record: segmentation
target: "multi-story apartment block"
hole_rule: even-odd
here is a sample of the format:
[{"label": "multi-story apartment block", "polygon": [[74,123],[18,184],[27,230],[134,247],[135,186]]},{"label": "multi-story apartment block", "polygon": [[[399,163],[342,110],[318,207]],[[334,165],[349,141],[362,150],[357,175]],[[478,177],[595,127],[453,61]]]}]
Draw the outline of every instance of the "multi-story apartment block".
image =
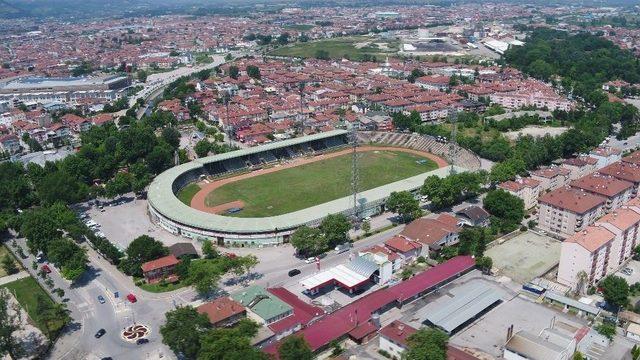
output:
[{"label": "multi-story apartment block", "polygon": [[545,194],[538,199],[538,227],[548,232],[564,238],[574,235],[575,232],[581,231],[594,222],[603,214],[603,209],[608,199],[579,189],[568,187],[562,187]]},{"label": "multi-story apartment block", "polygon": [[573,181],[570,184],[571,186],[602,197],[606,198],[605,211],[607,212],[618,208],[631,199],[635,189],[633,183],[618,179],[612,176],[594,173]]},{"label": "multi-story apartment block", "polygon": [[579,232],[565,240],[562,245],[557,279],[559,283],[569,286],[573,289],[584,289],[585,286],[594,284],[604,277],[617,271],[631,257],[640,237],[640,201],[636,198],[623,207],[608,214],[599,219],[595,224]]},{"label": "multi-story apartment block", "polygon": [[621,150],[617,148],[611,147],[600,147],[593,150],[589,153],[589,156],[594,158],[599,161],[596,166],[598,170],[599,169],[611,164],[617,161],[621,161]]},{"label": "multi-story apartment block", "polygon": [[596,166],[599,160],[589,156],[579,156],[581,157],[572,158],[564,160],[561,166],[569,170],[570,171],[569,180],[575,180],[582,177],[587,175],[597,170]]},{"label": "multi-story apartment block", "polygon": [[640,164],[629,163],[622,161],[618,161],[603,168],[599,170],[599,173],[617,178],[617,179],[633,183],[633,190],[631,196],[636,197],[640,188]]},{"label": "multi-story apartment block", "polygon": [[504,182],[498,185],[498,188],[502,189],[523,200],[525,209],[529,209],[535,207],[538,202],[538,197],[541,191],[540,181],[535,180],[527,177],[528,178],[518,178],[514,181],[510,181]]},{"label": "multi-story apartment block", "polygon": [[566,185],[569,180],[571,172],[570,170],[563,167],[553,166],[555,167],[551,167],[532,171],[530,175],[532,179],[536,180],[540,182],[540,191],[553,190]]}]

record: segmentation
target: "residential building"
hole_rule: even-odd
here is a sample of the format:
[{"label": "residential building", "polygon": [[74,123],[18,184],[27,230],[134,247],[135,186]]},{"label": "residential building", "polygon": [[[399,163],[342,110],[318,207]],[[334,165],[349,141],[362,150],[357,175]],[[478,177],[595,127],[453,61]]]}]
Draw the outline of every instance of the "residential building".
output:
[{"label": "residential building", "polygon": [[555,166],[546,168],[533,171],[530,174],[531,178],[540,182],[540,192],[550,190],[554,190],[558,188],[566,185],[569,180],[571,172],[570,170],[562,167]]},{"label": "residential building", "polygon": [[175,267],[180,261],[173,255],[168,255],[152,261],[146,262],[141,265],[144,277],[147,283],[156,283],[161,281],[174,282],[178,281],[179,277],[175,273]]},{"label": "residential building", "polygon": [[20,151],[20,141],[18,137],[16,135],[12,134],[8,134],[6,135],[0,136],[0,149],[4,152],[6,152],[10,154],[14,154]]},{"label": "residential building", "polygon": [[579,189],[567,187],[562,187],[541,196],[538,201],[538,227],[555,235],[563,238],[571,236],[576,232],[581,231],[594,222],[603,214],[604,209],[607,199]]},{"label": "residential building", "polygon": [[460,220],[463,225],[484,227],[489,226],[490,220],[490,214],[480,206],[472,205],[460,210],[455,213]]},{"label": "residential building", "polygon": [[518,177],[515,181],[507,181],[499,184],[498,188],[502,189],[523,200],[524,204],[525,210],[530,209],[536,206],[538,202],[538,197],[541,191],[540,181],[528,177],[522,178]]},{"label": "residential building", "polygon": [[407,338],[417,332],[418,330],[400,321],[396,320],[379,330],[379,349],[387,352],[393,357],[402,358],[402,353],[408,349]]},{"label": "residential building", "polygon": [[261,324],[270,324],[287,317],[293,315],[293,308],[262,287],[254,285],[231,294],[231,298],[246,308],[248,317]]},{"label": "residential building", "polygon": [[413,261],[421,255],[423,246],[420,242],[410,240],[400,235],[397,235],[385,241],[385,246],[398,254],[402,258],[404,263],[408,263]]},{"label": "residential building", "polygon": [[566,239],[562,244],[560,261],[558,271],[557,281],[564,285],[569,286],[573,289],[580,287],[584,289],[590,284],[594,284],[602,278],[606,276],[608,267],[609,258],[615,235],[604,227],[594,226],[590,226]]},{"label": "residential building", "polygon": [[561,165],[562,167],[567,169],[570,171],[569,180],[575,180],[596,171],[597,167],[598,160],[592,157],[588,156],[581,156],[577,157],[564,160]]},{"label": "residential building", "polygon": [[400,234],[404,237],[411,240],[420,242],[428,248],[432,250],[438,250],[442,247],[452,245],[458,242],[458,237],[460,229],[458,225],[458,221],[454,216],[444,213],[435,218],[420,218],[413,221],[407,225]]},{"label": "residential building", "polygon": [[201,314],[205,314],[209,319],[212,326],[217,327],[226,327],[231,326],[246,316],[246,308],[239,303],[228,297],[221,297],[209,302],[208,302],[197,307],[197,312]]},{"label": "residential building", "polygon": [[359,256],[363,256],[378,265],[379,277],[378,284],[386,284],[391,278],[392,274],[401,269],[403,263],[402,259],[398,254],[383,246],[377,245],[372,246],[372,247],[359,251]]},{"label": "residential building", "polygon": [[617,161],[599,170],[599,173],[617,178],[617,179],[633,183],[633,190],[631,196],[636,197],[640,188],[640,165],[632,163],[628,163],[623,161]]},{"label": "residential building", "polygon": [[593,150],[589,153],[589,156],[594,158],[598,161],[596,165],[596,169],[600,169],[617,161],[621,161],[621,150],[617,148],[606,146],[608,147],[600,147]]},{"label": "residential building", "polygon": [[594,173],[576,180],[575,180],[570,183],[571,186],[593,194],[606,198],[605,211],[610,211],[618,208],[628,201],[632,196],[634,189],[633,183],[618,179],[612,176]]},{"label": "residential building", "polygon": [[633,250],[636,246],[638,242],[640,222],[640,208],[634,207],[623,207],[605,215],[596,222],[595,225],[603,227],[615,235],[615,240],[611,249],[608,263],[609,265],[607,271],[610,273],[617,271],[627,260],[633,256]]}]

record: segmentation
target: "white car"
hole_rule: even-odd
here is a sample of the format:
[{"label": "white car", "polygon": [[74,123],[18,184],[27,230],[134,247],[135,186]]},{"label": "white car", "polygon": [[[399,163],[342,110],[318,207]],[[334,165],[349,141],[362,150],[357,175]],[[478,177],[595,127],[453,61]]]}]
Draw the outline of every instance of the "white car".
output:
[{"label": "white car", "polygon": [[316,261],[316,258],[314,257],[309,257],[311,258],[307,258],[305,261],[306,264],[310,264]]}]

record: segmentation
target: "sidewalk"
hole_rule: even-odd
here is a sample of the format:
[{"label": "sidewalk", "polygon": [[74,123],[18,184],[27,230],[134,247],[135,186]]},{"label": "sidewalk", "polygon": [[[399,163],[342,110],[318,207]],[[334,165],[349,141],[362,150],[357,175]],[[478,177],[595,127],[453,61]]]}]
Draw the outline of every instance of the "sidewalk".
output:
[{"label": "sidewalk", "polygon": [[8,275],[0,278],[0,285],[4,285],[23,278],[29,277],[30,275],[27,271],[23,270],[13,275]]}]

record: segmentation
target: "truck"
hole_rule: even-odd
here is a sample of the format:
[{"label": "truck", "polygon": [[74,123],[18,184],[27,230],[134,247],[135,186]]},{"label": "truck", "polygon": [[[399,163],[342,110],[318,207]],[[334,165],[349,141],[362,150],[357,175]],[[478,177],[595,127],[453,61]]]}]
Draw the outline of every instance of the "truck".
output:
[{"label": "truck", "polygon": [[350,243],[345,243],[337,246],[336,246],[334,250],[336,254],[339,254],[350,250],[352,246],[352,244]]}]

